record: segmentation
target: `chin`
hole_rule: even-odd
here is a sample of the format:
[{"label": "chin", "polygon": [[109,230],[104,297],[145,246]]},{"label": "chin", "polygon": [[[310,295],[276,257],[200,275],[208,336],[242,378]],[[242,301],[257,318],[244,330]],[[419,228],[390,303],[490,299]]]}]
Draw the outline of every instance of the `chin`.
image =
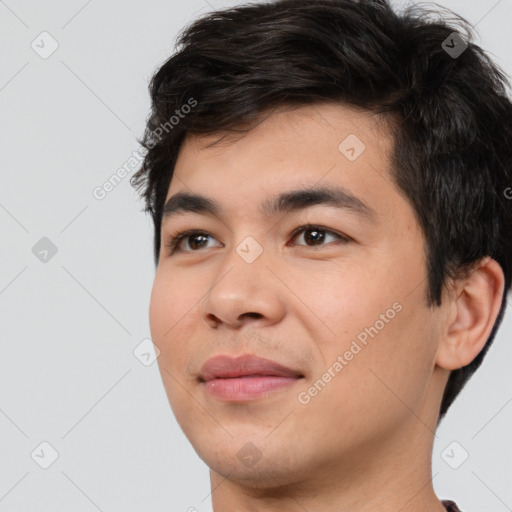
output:
[{"label": "chin", "polygon": [[[242,485],[253,488],[270,489],[292,484],[301,479],[300,463],[305,461],[304,457],[293,451],[292,447],[287,446],[283,439],[276,436],[273,440],[263,438],[259,443],[257,440],[259,436],[252,436],[250,441],[247,436],[231,436],[219,427],[223,433],[222,438],[204,434],[199,434],[200,439],[189,439],[197,454],[209,468],[225,478]],[[289,457],[293,454],[297,457]]]}]

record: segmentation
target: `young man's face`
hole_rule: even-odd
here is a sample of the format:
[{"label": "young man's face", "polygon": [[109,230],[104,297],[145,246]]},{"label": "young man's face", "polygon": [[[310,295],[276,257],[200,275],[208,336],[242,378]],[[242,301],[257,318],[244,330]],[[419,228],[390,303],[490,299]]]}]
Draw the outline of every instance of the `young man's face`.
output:
[{"label": "young man's face", "polygon": [[[151,299],[150,322],[153,341],[162,350],[158,360],[165,388],[176,419],[200,457],[216,472],[236,481],[257,487],[316,481],[319,489],[333,473],[364,471],[367,477],[372,462],[393,455],[398,467],[410,457],[429,457],[438,406],[448,373],[435,364],[445,309],[429,309],[424,302],[427,284],[424,238],[410,205],[393,185],[389,170],[392,141],[386,127],[377,117],[339,105],[319,104],[273,114],[243,137],[205,148],[219,136],[187,137],[180,153],[166,199],[180,192],[204,196],[218,204],[219,216],[182,211],[163,220],[162,246]],[[278,385],[264,393],[250,392],[250,377],[209,385],[199,379],[203,365],[213,356],[258,355],[295,370],[302,378],[259,377],[252,385]],[[325,203],[276,213],[262,213],[262,204],[284,193],[322,187],[337,187],[356,197],[367,209]],[[174,233],[196,229],[208,235],[184,238],[173,255],[167,245]],[[297,228],[308,224],[317,226],[294,233]]]}]

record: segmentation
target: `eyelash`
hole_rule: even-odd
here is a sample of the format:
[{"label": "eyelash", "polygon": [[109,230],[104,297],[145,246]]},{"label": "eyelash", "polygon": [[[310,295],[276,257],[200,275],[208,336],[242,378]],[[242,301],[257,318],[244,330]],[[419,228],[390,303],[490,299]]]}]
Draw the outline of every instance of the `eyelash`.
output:
[{"label": "eyelash", "polygon": [[[186,230],[188,231],[179,232],[167,242],[165,244],[169,250],[171,255],[181,250],[177,248],[177,247],[182,240],[193,235],[200,236],[198,235],[207,236],[211,236],[208,232],[197,230]],[[292,239],[296,238],[302,231],[315,230],[322,231],[326,233],[334,235],[339,238],[341,242],[346,243],[351,242],[350,238],[337,232],[320,225],[308,224],[299,227],[292,232]],[[184,252],[199,252],[200,249],[196,250],[181,251]],[[306,246],[309,247],[316,247],[314,246]]]}]

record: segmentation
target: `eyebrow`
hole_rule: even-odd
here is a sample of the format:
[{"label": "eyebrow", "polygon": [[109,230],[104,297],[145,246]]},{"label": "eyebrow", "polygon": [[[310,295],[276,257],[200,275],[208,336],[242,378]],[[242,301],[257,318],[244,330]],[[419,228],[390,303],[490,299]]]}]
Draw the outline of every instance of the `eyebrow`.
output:
[{"label": "eyebrow", "polygon": [[[376,212],[359,198],[343,187],[337,186],[324,186],[305,189],[287,191],[266,200],[260,205],[260,212],[267,217],[276,216],[281,213],[302,210],[317,205],[327,205],[350,211],[375,223],[376,218]],[[215,200],[202,195],[183,192],[178,192],[169,198],[163,207],[162,218],[162,223],[170,218],[189,213],[194,213],[213,216],[220,218],[222,214],[222,208]]]}]

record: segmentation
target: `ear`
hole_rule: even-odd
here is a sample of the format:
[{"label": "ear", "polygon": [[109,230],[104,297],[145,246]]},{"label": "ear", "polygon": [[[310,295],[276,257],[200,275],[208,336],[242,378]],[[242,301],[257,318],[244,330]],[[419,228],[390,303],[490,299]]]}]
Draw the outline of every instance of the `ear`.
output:
[{"label": "ear", "polygon": [[456,283],[448,298],[448,313],[436,357],[436,365],[448,370],[455,370],[470,364],[485,346],[500,309],[504,288],[504,275],[501,267],[493,258],[487,257],[482,260],[469,276]]}]

